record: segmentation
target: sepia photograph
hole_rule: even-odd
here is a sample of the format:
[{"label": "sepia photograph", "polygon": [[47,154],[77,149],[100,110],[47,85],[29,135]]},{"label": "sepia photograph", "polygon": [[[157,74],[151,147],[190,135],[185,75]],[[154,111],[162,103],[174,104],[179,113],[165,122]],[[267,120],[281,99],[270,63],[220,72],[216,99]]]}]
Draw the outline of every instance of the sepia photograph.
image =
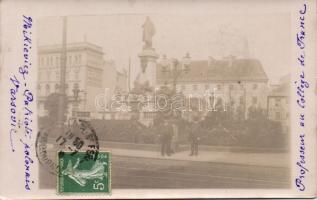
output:
[{"label": "sepia photograph", "polygon": [[[107,163],[99,161],[99,156],[111,151],[111,189],[291,189],[290,146],[290,88],[291,76],[290,72],[291,60],[291,14],[282,12],[271,14],[156,14],[73,15],[41,17],[37,21],[37,92],[38,133],[36,144],[36,151],[39,162],[39,188],[44,189],[53,189],[59,187],[59,191],[72,191],[68,186],[83,187],[91,181],[107,175],[102,172]],[[98,159],[95,164],[87,164],[88,172],[78,168],[81,158]],[[90,152],[84,157],[82,151]],[[71,157],[69,151],[78,156]],[[95,187],[105,188],[102,184]]]},{"label": "sepia photograph", "polygon": [[203,0],[155,1],[137,0],[96,0],[40,1],[0,0],[0,163],[0,199],[171,199],[212,198],[316,198],[317,140],[317,67],[316,51],[317,47],[317,2],[313,0],[295,1],[288,0],[260,1],[245,0],[233,1]]}]

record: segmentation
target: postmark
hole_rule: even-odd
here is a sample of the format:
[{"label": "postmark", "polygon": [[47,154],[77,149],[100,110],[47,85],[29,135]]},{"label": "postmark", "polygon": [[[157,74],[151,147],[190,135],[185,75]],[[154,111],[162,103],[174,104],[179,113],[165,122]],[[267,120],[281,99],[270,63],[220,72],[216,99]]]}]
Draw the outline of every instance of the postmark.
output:
[{"label": "postmark", "polygon": [[64,151],[73,156],[80,152],[84,152],[85,157],[81,158],[81,162],[90,160],[95,161],[97,160],[99,151],[99,145],[98,138],[94,130],[88,121],[78,119],[78,120],[71,121],[69,125],[61,127],[56,125],[53,125],[38,132],[37,139],[35,144],[36,150],[36,155],[38,159],[40,164],[50,173],[57,175],[59,175],[59,166],[57,158],[57,154],[58,152],[60,158],[64,155]]},{"label": "postmark", "polygon": [[76,193],[110,193],[111,189],[111,158],[109,152],[99,152],[96,160],[86,160],[86,152],[78,152],[74,155],[70,152],[60,152],[58,155],[59,172],[58,181],[58,186],[57,190],[59,194]]}]

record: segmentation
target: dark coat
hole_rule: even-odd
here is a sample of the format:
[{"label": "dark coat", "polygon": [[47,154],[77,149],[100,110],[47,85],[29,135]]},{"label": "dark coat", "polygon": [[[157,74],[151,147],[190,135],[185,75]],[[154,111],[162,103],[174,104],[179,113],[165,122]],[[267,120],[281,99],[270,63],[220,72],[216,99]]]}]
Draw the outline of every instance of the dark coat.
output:
[{"label": "dark coat", "polygon": [[189,138],[188,136],[189,141],[195,141],[199,140],[199,139],[201,132],[201,127],[200,127],[201,125],[197,122],[193,122],[190,127],[189,130]]},{"label": "dark coat", "polygon": [[173,135],[173,129],[171,125],[169,124],[166,125],[162,124],[162,126],[160,128],[160,138],[161,142],[165,142],[172,139]]}]

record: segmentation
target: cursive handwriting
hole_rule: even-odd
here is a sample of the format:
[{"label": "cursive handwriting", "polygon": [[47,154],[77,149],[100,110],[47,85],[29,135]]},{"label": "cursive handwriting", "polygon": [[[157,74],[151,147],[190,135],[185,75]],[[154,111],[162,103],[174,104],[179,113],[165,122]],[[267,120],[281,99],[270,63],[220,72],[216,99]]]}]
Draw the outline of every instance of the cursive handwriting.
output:
[{"label": "cursive handwriting", "polygon": [[[31,60],[32,38],[31,40],[32,31],[31,31],[33,19],[24,15],[22,16],[23,26],[22,24],[23,45],[23,51],[22,49],[23,62],[22,66],[18,67],[17,74],[10,77],[10,107],[9,105],[10,113],[10,125],[11,127],[9,132],[10,136],[10,140],[11,148],[12,152],[15,152],[15,146],[13,141],[14,139],[13,134],[16,137],[20,137],[20,141],[23,146],[24,157],[23,162],[25,175],[24,180],[25,183],[24,188],[29,191],[31,190],[31,186],[34,182],[31,177],[32,173],[31,172],[31,164],[33,163],[32,154],[31,156],[32,149],[30,144],[32,139],[32,133],[33,131],[32,126],[33,118],[32,104],[34,100],[33,94],[28,86],[28,79],[29,71],[32,65]],[[23,119],[18,119],[17,111],[19,111],[22,109],[19,107],[23,107]],[[18,133],[24,131],[24,135],[18,135]],[[18,99],[22,97],[22,99]]]},{"label": "cursive handwriting", "polygon": [[14,76],[10,78],[11,85],[10,92],[10,125],[11,127],[9,133],[10,139],[10,143],[12,152],[16,151],[15,150],[13,142],[13,134],[16,134],[17,132],[17,128],[18,124],[17,119],[17,94],[19,90],[20,86],[20,83],[16,76]]},{"label": "cursive handwriting", "polygon": [[31,175],[30,170],[30,166],[33,162],[33,161],[30,156],[30,146],[21,139],[20,140],[24,147],[24,159],[25,175],[25,189],[27,190],[31,190],[30,186],[30,182],[33,183],[35,182],[30,180]]},{"label": "cursive handwriting", "polygon": [[298,170],[298,174],[295,178],[295,182],[296,188],[300,191],[304,191],[306,187],[304,182],[306,174],[309,171],[306,166],[307,162],[305,158],[306,151],[305,142],[305,135],[304,131],[305,123],[305,117],[306,101],[305,96],[306,90],[308,90],[310,85],[305,76],[305,46],[306,48],[305,39],[306,35],[305,24],[305,16],[307,9],[306,3],[305,5],[304,3],[302,8],[299,12],[299,30],[296,36],[296,43],[299,49],[299,54],[297,58],[299,70],[300,72],[298,78],[298,80],[294,82],[296,89],[296,100],[299,110],[300,110],[298,120],[298,124],[300,128],[299,141],[299,148],[298,152],[299,154],[299,158],[297,162],[296,161],[296,166]]},{"label": "cursive handwriting", "polygon": [[33,113],[30,107],[29,107],[30,105],[33,101],[34,100],[33,95],[29,89],[26,89],[24,92],[23,97],[24,95],[24,118],[23,123],[25,131],[25,137],[29,137],[27,138],[31,139],[32,133],[33,131],[31,127],[32,121],[33,123],[32,117]]},{"label": "cursive handwriting", "polygon": [[31,165],[33,162],[30,152],[32,147],[28,144],[31,142],[33,129],[32,128],[32,122],[33,112],[31,108],[34,98],[32,93],[27,84],[28,77],[30,68],[32,67],[31,58],[32,41],[31,35],[32,35],[31,29],[33,25],[33,21],[31,17],[26,17],[28,16],[23,15],[23,31],[22,29],[23,37],[23,65],[19,69],[19,73],[23,79],[24,83],[23,86],[24,86],[22,103],[23,107],[23,119],[21,120],[24,131],[24,138],[25,138],[24,142],[20,139],[24,146],[25,162],[25,190],[31,190],[30,183],[34,183],[34,181],[30,182],[31,176]]},{"label": "cursive handwriting", "polygon": [[306,172],[310,171],[305,167],[306,162],[305,159],[305,136],[304,134],[300,134],[300,150],[299,148],[300,156],[300,160],[295,164],[299,167],[300,175],[295,179],[295,183],[297,187],[300,191],[304,191],[305,189],[305,185],[303,184],[303,180],[305,177]]},{"label": "cursive handwriting", "polygon": [[25,81],[26,78],[26,74],[27,76],[29,72],[29,68],[30,68],[32,64],[30,61],[30,51],[32,47],[32,41],[31,37],[32,33],[30,30],[32,27],[32,23],[33,21],[31,17],[27,17],[23,15],[23,44],[24,42],[23,49],[23,58],[24,62],[22,66],[20,67],[19,68],[19,72],[22,76]]},{"label": "cursive handwriting", "polygon": [[297,96],[297,103],[299,107],[303,109],[304,107],[305,109],[305,102],[306,104],[305,97],[305,90],[309,88],[309,84],[305,79],[305,75],[304,71],[302,71],[299,76],[300,80],[294,82],[296,86],[297,90],[296,94]]}]

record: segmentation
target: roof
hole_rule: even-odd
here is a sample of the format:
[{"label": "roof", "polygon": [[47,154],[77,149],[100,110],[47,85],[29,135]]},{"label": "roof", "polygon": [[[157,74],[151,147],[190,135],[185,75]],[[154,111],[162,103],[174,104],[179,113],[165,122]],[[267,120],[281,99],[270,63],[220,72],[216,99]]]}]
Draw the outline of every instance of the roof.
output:
[{"label": "roof", "polygon": [[[75,51],[90,50],[100,54],[103,54],[102,48],[99,46],[91,43],[85,42],[79,42],[77,43],[68,43],[67,46],[67,50],[68,52],[73,51]],[[55,44],[53,45],[48,45],[38,46],[38,52],[39,54],[54,53],[61,53],[62,49],[62,44]]]},{"label": "roof", "polygon": [[273,87],[271,86],[272,87],[269,93],[269,96],[274,97],[288,97],[289,95],[290,89],[288,85],[284,84],[280,85],[278,85]]},{"label": "roof", "polygon": [[286,75],[280,79],[279,84],[273,85],[270,86],[269,96],[274,97],[286,97],[290,96],[290,75]]},{"label": "roof", "polygon": [[[195,82],[224,81],[245,81],[249,80],[260,81],[267,81],[268,78],[259,60],[253,59],[239,59],[234,58],[230,59],[216,60],[214,59],[209,61],[207,60],[192,60],[189,65],[187,73],[183,72],[183,74],[179,77],[178,82]],[[163,67],[160,63],[157,66],[157,82],[164,82],[170,79],[167,73],[162,71]]]}]

